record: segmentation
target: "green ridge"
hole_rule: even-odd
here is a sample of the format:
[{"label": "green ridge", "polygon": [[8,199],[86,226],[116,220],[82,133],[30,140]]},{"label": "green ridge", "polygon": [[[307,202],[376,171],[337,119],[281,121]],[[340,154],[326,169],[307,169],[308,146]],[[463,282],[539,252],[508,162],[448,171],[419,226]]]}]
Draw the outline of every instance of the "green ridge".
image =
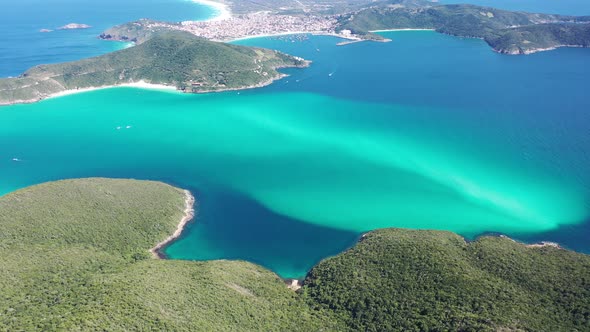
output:
[{"label": "green ridge", "polygon": [[311,270],[305,281],[304,295],[311,307],[334,310],[353,330],[374,331],[516,331],[584,331],[590,329],[590,256],[551,247],[531,248],[503,237],[484,237],[468,244],[458,235],[449,232],[388,229],[369,233],[352,249],[336,257],[325,260]]},{"label": "green ridge", "polygon": [[185,194],[180,190],[162,183],[128,180],[82,179],[54,182],[28,188],[0,197],[0,331],[106,330],[247,331],[269,330],[280,331],[311,331],[333,326],[332,320],[307,308],[274,273],[246,262],[196,262],[149,259],[148,249],[174,232],[183,214]]},{"label": "green ridge", "polygon": [[400,6],[379,6],[362,9],[360,11],[340,16],[338,30],[347,29],[368,39],[382,39],[382,37],[369,33],[369,31],[392,29],[433,29],[439,32],[456,36],[482,38],[497,52],[511,54],[527,54],[542,50],[565,46],[590,47],[590,16],[572,16],[516,12],[467,4],[426,6],[419,7],[403,5],[403,0]]},{"label": "green ridge", "polygon": [[309,62],[276,51],[214,42],[203,39],[186,32],[176,31],[169,31],[151,35],[149,40],[139,45],[97,57],[66,63],[35,66],[24,73],[20,77],[0,79],[0,105],[8,104],[34,102],[63,91],[84,88],[111,86],[142,81],[149,83],[169,85],[186,92],[196,92],[219,91],[263,86],[281,77],[278,68],[307,66]]},{"label": "green ridge", "polygon": [[497,330],[554,331],[582,331],[590,329],[590,256],[552,247],[530,248],[506,238],[484,237],[471,243],[450,232],[389,229],[367,233],[355,247],[340,255],[325,260],[311,270],[299,292],[293,292],[272,272],[250,263],[237,261],[195,262],[151,259],[148,250],[175,230],[185,207],[185,195],[182,190],[157,182],[91,178],[48,183],[23,189],[0,198],[0,331],[107,330],[244,331],[396,331],[453,330],[474,331]]}]

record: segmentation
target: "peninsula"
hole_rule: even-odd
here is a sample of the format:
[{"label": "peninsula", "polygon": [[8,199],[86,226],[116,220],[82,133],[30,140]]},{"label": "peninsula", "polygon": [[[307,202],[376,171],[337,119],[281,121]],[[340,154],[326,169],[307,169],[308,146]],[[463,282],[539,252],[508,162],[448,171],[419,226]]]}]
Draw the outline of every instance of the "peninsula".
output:
[{"label": "peninsula", "polygon": [[504,237],[483,237],[471,243],[451,232],[386,229],[364,234],[357,245],[342,254],[324,260],[311,270],[296,293],[288,287],[275,273],[254,264],[240,261],[189,261],[153,259],[148,249],[175,232],[187,216],[187,192],[159,182],[116,179],[90,178],[51,182],[16,191],[0,198],[0,326],[8,331],[87,330],[295,331],[397,331],[401,330],[480,331],[579,331],[588,330],[590,310],[590,256],[550,246],[529,247]]},{"label": "peninsula", "polygon": [[253,11],[257,6],[232,4],[240,14],[229,18],[205,22],[189,21],[172,23],[155,21],[146,19],[113,27],[101,34],[100,38],[108,40],[143,42],[156,32],[175,30],[183,31],[215,41],[228,41],[243,38],[294,33],[307,33],[336,36],[356,41],[363,40],[385,41],[383,37],[372,32],[384,30],[426,29],[456,36],[484,39],[495,51],[506,54],[526,54],[563,47],[590,47],[590,16],[572,16],[516,12],[475,5],[441,5],[434,2],[419,0],[393,0],[385,2],[359,3],[355,5],[348,3],[325,7],[303,1],[300,8],[282,7],[263,1],[257,5],[263,4],[269,8],[263,11]]},{"label": "peninsula", "polygon": [[353,34],[360,35],[368,39],[378,39],[383,38],[370,31],[394,29],[431,29],[441,33],[457,36],[483,39],[497,52],[508,54],[528,54],[540,51],[549,50],[564,46],[579,47],[590,47],[590,16],[573,16],[538,14],[501,10],[493,8],[471,5],[433,5],[435,6],[412,7],[398,6],[372,7],[338,17],[338,31],[347,30]]},{"label": "peninsula", "polygon": [[97,57],[67,63],[35,66],[18,77],[0,79],[0,105],[35,102],[68,91],[123,85],[142,82],[173,87],[184,92],[196,93],[253,88],[267,85],[284,76],[276,69],[288,67],[306,67],[310,63],[302,59],[271,50],[226,44],[209,41],[181,31],[170,31],[152,35],[149,40],[140,45]]},{"label": "peninsula", "polygon": [[[224,20],[202,21],[187,21],[175,23],[157,21],[145,19],[116,26],[103,32],[98,38],[108,40],[142,42],[150,38],[153,33],[178,30],[183,31],[214,41],[226,42],[242,38],[272,35],[302,33],[310,33],[328,35],[336,35],[337,21],[335,17],[329,17],[313,15],[303,15],[299,16],[275,14],[267,12],[258,12],[256,13],[238,15]],[[350,38],[346,34],[342,33],[339,37]]]}]

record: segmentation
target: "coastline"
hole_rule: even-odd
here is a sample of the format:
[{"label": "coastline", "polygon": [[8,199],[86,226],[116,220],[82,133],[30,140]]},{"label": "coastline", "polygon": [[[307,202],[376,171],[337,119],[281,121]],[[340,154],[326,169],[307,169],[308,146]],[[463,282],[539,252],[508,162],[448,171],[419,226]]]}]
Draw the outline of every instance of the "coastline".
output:
[{"label": "coastline", "polygon": [[66,90],[51,94],[42,99],[50,99],[81,93],[105,89],[123,87],[131,87],[145,89],[149,90],[168,91],[168,92],[177,91],[176,87],[171,86],[162,84],[156,84],[148,83],[144,81],[137,81],[139,82],[128,83],[113,85],[97,87],[91,87],[87,88],[75,89]]},{"label": "coastline", "polygon": [[[546,241],[542,241],[534,243],[529,243],[517,240],[514,239],[506,235],[502,234],[497,234],[499,235],[483,235],[486,236],[496,236],[500,238],[507,239],[511,241],[519,244],[522,245],[527,248],[545,248],[550,247],[563,250],[567,250],[557,243],[555,242]],[[569,250],[572,251],[577,252],[579,251]]]},{"label": "coastline", "polygon": [[270,85],[274,82],[288,76],[287,74],[279,73],[279,75],[272,77],[266,81],[265,81],[255,84],[243,87],[233,88],[225,88],[213,90],[206,90],[194,92],[193,93],[197,94],[216,93],[220,92],[237,91],[260,88]]},{"label": "coastline", "polygon": [[221,41],[227,43],[245,40],[259,38],[277,37],[282,36],[294,35],[307,34],[317,36],[330,36],[339,38],[351,41],[363,41],[365,40],[354,36],[348,36],[335,33],[326,32],[318,31],[291,31],[287,32],[283,32],[268,34],[264,34],[247,36]]},{"label": "coastline", "polygon": [[188,223],[190,221],[194,218],[195,212],[194,207],[195,199],[189,190],[184,190],[185,194],[185,206],[184,215],[177,227],[174,233],[158,244],[149,250],[151,254],[154,259],[162,259],[166,258],[162,251],[164,248],[179,237]]},{"label": "coastline", "polygon": [[237,41],[252,39],[259,38],[275,37],[282,36],[294,35],[305,34],[314,34],[313,32],[301,31],[291,31],[287,32],[282,32],[270,34],[264,34],[247,36],[223,41],[224,42],[229,43]]},{"label": "coastline", "polygon": [[217,14],[215,16],[205,20],[202,20],[206,22],[209,21],[220,21],[230,19],[232,16],[229,6],[223,3],[215,1],[207,0],[190,0],[192,2],[213,8]]},{"label": "coastline", "polygon": [[[8,102],[4,102],[0,101],[0,106],[6,106],[18,104],[29,104],[39,102],[45,100],[67,96],[87,92],[106,89],[127,87],[171,93],[185,94],[188,92],[180,91],[177,87],[163,84],[152,84],[142,80],[137,82],[117,84],[97,87],[93,87],[74,89],[70,89],[38,97],[34,99],[24,100],[19,100]],[[264,87],[269,85],[276,81],[288,76],[287,74],[281,73],[279,72],[278,74],[258,83],[246,86],[197,91],[189,92],[188,93],[198,94],[245,90]],[[309,67],[311,61],[305,61],[305,64],[301,66],[294,66],[278,67],[274,69],[290,67]]]},{"label": "coastline", "polygon": [[545,48],[536,48],[523,50],[513,51],[507,51],[503,49],[498,50],[491,46],[493,51],[499,53],[499,54],[510,55],[529,55],[534,54],[540,52],[552,51],[561,48],[584,48],[584,46],[576,45],[567,45],[563,44],[565,45],[557,45]]},{"label": "coastline", "polygon": [[403,28],[399,29],[392,29],[374,30],[373,30],[368,31],[372,33],[379,32],[389,32],[408,31],[436,31],[435,29],[419,28]]}]

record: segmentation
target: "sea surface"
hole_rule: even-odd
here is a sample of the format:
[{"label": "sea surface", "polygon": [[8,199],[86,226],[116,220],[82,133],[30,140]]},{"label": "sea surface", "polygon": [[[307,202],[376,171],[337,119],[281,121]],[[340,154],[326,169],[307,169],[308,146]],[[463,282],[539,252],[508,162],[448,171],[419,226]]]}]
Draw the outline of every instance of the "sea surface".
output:
[{"label": "sea surface", "polygon": [[[186,0],[51,0],[3,0],[0,5],[0,77],[17,76],[29,68],[39,64],[63,62],[99,55],[125,47],[127,43],[105,42],[96,37],[105,30],[116,25],[144,18],[171,21],[194,20],[207,19],[217,14],[212,8]],[[70,23],[90,24],[90,29],[68,30],[57,30],[57,28]],[[54,30],[43,34],[41,29]]]},{"label": "sea surface", "polygon": [[383,33],[392,43],[364,42],[337,47],[337,37],[303,36],[241,40],[238,44],[272,48],[313,60],[311,68],[285,70],[290,76],[262,89],[201,95],[127,88],[114,88],[46,100],[36,104],[0,107],[0,196],[26,186],[56,179],[96,176],[160,180],[191,190],[198,200],[198,217],[175,243],[165,251],[173,259],[244,259],[266,266],[284,277],[302,277],[312,265],[353,245],[363,232],[384,227],[453,230],[471,239],[485,233],[503,233],[524,241],[555,241],[571,249],[590,253],[590,101],[587,94],[590,74],[590,49],[564,49],[525,56],[495,54],[482,40],[458,38],[425,31]]}]

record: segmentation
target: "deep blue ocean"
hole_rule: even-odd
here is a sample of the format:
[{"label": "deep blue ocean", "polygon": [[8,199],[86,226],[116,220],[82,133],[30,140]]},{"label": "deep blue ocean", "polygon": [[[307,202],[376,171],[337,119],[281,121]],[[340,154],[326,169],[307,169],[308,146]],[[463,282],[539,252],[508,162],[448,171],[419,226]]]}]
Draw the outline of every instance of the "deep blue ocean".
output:
[{"label": "deep blue ocean", "polygon": [[[102,54],[124,47],[123,43],[105,42],[96,38],[101,32],[112,26],[143,18],[149,18],[168,21],[199,20],[212,17],[216,13],[209,7],[197,4],[187,0],[103,0],[99,1],[91,0],[3,0],[0,5],[0,77],[17,76],[29,68],[38,64],[64,62]],[[55,30],[55,29],[70,23],[89,24],[92,28],[80,30]],[[41,33],[41,29],[54,30],[48,33]]]},{"label": "deep blue ocean", "polygon": [[[166,117],[165,111],[181,118],[188,112],[201,112],[187,119],[198,122],[203,114],[213,113],[219,105],[247,100],[269,100],[250,113],[285,126],[298,117],[322,124],[325,136],[338,138],[338,123],[352,123],[365,134],[373,129],[423,141],[426,147],[437,147],[438,156],[418,155],[416,161],[438,171],[450,165],[490,187],[508,188],[513,195],[545,211],[568,215],[567,202],[590,211],[590,101],[588,94],[590,71],[590,49],[562,49],[525,56],[508,56],[495,53],[482,41],[420,31],[385,33],[392,43],[359,43],[336,47],[337,38],[323,36],[264,38],[241,41],[237,44],[272,48],[313,60],[311,68],[286,70],[291,76],[263,89],[202,96],[180,96],[140,90],[113,93],[106,90],[67,97],[37,104],[7,108],[0,120],[14,120],[26,112],[54,111],[73,118],[77,114],[98,114],[103,103],[132,110],[119,116],[140,125],[142,105],[162,105],[162,112],[149,115]],[[340,156],[326,165],[312,159],[265,159],[264,150],[242,151],[246,157],[235,160],[230,153],[237,152],[220,144],[219,154],[205,161],[202,153],[185,156],[185,151],[168,149],[170,156],[153,156],[149,147],[167,143],[163,137],[125,155],[128,163],[97,157],[108,152],[89,153],[88,138],[73,141],[60,137],[27,137],[39,125],[32,122],[0,134],[0,173],[0,194],[34,183],[68,177],[89,176],[129,177],[161,180],[192,190],[199,201],[200,214],[181,239],[168,249],[173,258],[200,259],[243,259],[259,263],[287,277],[299,277],[320,259],[340,252],[355,242],[361,230],[323,226],[299,212],[314,209],[314,197],[303,197],[299,211],[290,211],[280,204],[290,192],[251,192],[257,181],[274,189],[281,187],[282,179],[253,171],[261,166],[290,169],[286,176],[300,176],[302,180],[289,182],[294,193],[307,193],[306,185],[317,185],[307,178],[309,170],[326,172],[323,177],[338,177],[339,162],[346,171],[358,172],[358,193],[379,189],[387,185],[412,188],[414,183],[389,183],[377,173],[366,183],[365,169]],[[208,8],[183,0],[136,1],[51,1],[26,0],[3,5],[0,17],[0,76],[16,76],[33,65],[74,60],[122,48],[125,44],[98,40],[95,36],[110,26],[145,17],[166,20],[206,19],[214,13]],[[575,250],[590,252],[590,220],[585,219],[541,232],[506,232],[521,241],[555,241]],[[509,9],[572,14],[590,14],[588,2],[575,0],[501,1],[472,0]],[[304,105],[308,97],[316,108],[289,115],[291,108],[280,109],[280,99],[296,95]],[[90,24],[92,29],[40,33],[39,29],[52,29],[71,22]],[[235,139],[236,132],[230,131],[226,138],[214,130],[209,136],[219,135],[216,144],[247,143],[248,137]],[[441,220],[432,220],[451,229],[454,221],[441,205]],[[231,174],[215,174],[227,168],[222,163],[237,163],[240,167]],[[339,153],[358,154],[354,146],[335,145]],[[98,101],[79,109],[64,109],[78,101]],[[46,130],[67,135],[79,129],[66,127]],[[16,155],[32,161],[18,166],[9,160]],[[493,228],[461,233],[468,236],[497,231]],[[366,205],[381,203],[369,201],[376,196],[358,194]],[[221,122],[227,114],[220,112],[206,121]],[[405,220],[392,220],[390,225],[412,226]],[[225,180],[224,186],[209,185],[219,178]],[[316,193],[335,189],[317,186]],[[136,155],[142,167],[138,169],[132,159]],[[186,143],[197,150],[198,141]],[[354,205],[344,207],[352,216]],[[51,146],[54,141],[69,147]],[[203,105],[211,106],[209,111],[199,109]],[[184,162],[167,165],[178,158]],[[413,160],[411,153],[401,159]],[[80,119],[80,128],[89,125]],[[414,149],[399,149],[400,154]],[[330,203],[340,210],[339,202]],[[343,182],[350,181],[343,172]]]},{"label": "deep blue ocean", "polygon": [[[209,7],[194,3],[188,0],[153,0],[148,2],[141,0],[104,0],[100,1],[88,0],[55,0],[51,1],[39,0],[5,0],[0,6],[0,77],[17,76],[29,68],[37,64],[64,62],[101,54],[125,47],[123,43],[105,42],[95,38],[104,30],[115,25],[143,18],[148,18],[171,21],[194,20],[207,19],[215,15],[214,10]],[[533,12],[554,13],[573,15],[590,15],[590,1],[586,0],[445,0],[440,3],[471,3],[512,10],[520,10]],[[91,25],[93,28],[82,30],[67,30],[59,31],[54,29],[69,23],[81,23]],[[40,33],[41,29],[56,30],[49,33]]]}]

